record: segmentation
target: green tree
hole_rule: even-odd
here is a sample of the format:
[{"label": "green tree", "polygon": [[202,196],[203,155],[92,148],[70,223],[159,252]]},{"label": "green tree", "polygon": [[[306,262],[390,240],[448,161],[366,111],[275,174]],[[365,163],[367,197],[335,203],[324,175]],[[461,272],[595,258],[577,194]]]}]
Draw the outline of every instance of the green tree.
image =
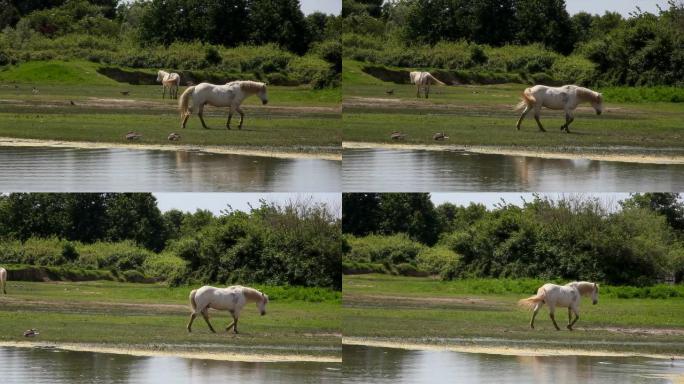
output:
[{"label": "green tree", "polygon": [[630,198],[620,202],[620,205],[624,208],[641,208],[650,210],[664,216],[671,227],[684,235],[684,203],[680,198],[680,193],[637,193],[631,195]]},{"label": "green tree", "polygon": [[568,54],[572,52],[576,40],[569,14],[566,9],[564,0],[516,0],[516,16],[518,25],[516,39],[522,44],[527,44],[539,42],[554,50],[563,54]]},{"label": "green tree", "polygon": [[112,241],[132,240],[150,250],[159,251],[164,248],[166,238],[165,227],[162,215],[156,204],[156,198],[150,193],[112,193],[106,195],[108,223],[107,230],[107,240]]},{"label": "green tree", "polygon": [[248,17],[250,30],[250,41],[255,44],[263,44],[273,42],[282,46],[295,53],[302,54],[308,50],[312,38],[309,26],[300,8],[299,0],[249,0],[249,13]]},{"label": "green tree", "polygon": [[433,245],[437,242],[440,232],[440,225],[436,211],[428,193],[387,193],[380,196],[380,218],[378,224],[379,232],[385,234],[406,233],[413,239],[427,245]]},{"label": "green tree", "polygon": [[344,233],[352,234],[358,236],[364,236],[373,233],[377,231],[380,217],[380,198],[381,194],[375,193],[344,193],[342,196],[342,229]]}]

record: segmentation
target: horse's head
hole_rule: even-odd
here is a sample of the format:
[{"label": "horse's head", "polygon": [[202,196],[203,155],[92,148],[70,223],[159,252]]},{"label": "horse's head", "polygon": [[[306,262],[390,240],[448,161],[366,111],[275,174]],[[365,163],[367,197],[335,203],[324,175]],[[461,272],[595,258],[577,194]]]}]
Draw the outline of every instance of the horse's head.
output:
[{"label": "horse's head", "polygon": [[598,302],[599,292],[599,288],[598,284],[594,283],[593,282],[592,301],[593,305],[596,305]]},{"label": "horse's head", "polygon": [[603,97],[601,93],[596,93],[596,97],[595,98],[591,103],[592,107],[596,110],[597,115],[601,115],[603,111]]},{"label": "horse's head", "polygon": [[261,316],[265,315],[266,313],[266,305],[268,304],[269,300],[268,296],[266,294],[262,293],[260,294],[261,298],[257,303],[257,307]]},{"label": "horse's head", "polygon": [[158,71],[158,75],[156,81],[159,82],[163,80],[164,78],[164,71],[160,71],[162,70]]},{"label": "horse's head", "polygon": [[268,102],[267,87],[266,83],[262,84],[261,89],[257,92],[257,96],[261,99],[262,103],[262,105],[266,105]]}]

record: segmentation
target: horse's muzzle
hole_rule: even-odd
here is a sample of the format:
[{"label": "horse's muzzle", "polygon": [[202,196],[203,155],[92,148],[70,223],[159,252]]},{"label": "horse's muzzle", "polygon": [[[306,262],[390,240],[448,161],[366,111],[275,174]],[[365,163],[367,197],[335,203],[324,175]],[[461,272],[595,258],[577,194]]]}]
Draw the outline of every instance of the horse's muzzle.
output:
[{"label": "horse's muzzle", "polygon": [[262,100],[262,105],[266,105],[268,102],[268,100]]},{"label": "horse's muzzle", "polygon": [[602,111],[598,110],[596,112],[597,115],[601,115],[602,113]]},{"label": "horse's muzzle", "polygon": [[596,305],[598,302],[599,301],[593,301],[593,305]]},{"label": "horse's muzzle", "polygon": [[264,311],[259,314],[262,316],[263,316],[267,313]]}]

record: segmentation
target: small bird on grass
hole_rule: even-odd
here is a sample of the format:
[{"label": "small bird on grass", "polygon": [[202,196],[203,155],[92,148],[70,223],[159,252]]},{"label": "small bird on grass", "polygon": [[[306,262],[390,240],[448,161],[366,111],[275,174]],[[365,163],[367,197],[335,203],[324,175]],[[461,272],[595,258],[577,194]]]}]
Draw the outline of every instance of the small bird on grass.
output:
[{"label": "small bird on grass", "polygon": [[125,96],[129,95],[130,91],[121,91],[120,93]]},{"label": "small bird on grass", "polygon": [[442,132],[438,132],[433,135],[433,140],[438,141],[448,140],[449,138],[446,134]]},{"label": "small bird on grass", "polygon": [[32,90],[32,94],[37,95],[39,92],[39,90],[35,87],[33,87]]},{"label": "small bird on grass", "polygon": [[25,337],[34,337],[38,335],[39,335],[38,330],[33,328],[24,332],[23,335]]},{"label": "small bird on grass", "polygon": [[390,138],[393,140],[402,140],[406,138],[407,134],[402,133],[397,131],[391,133]]},{"label": "small bird on grass", "polygon": [[391,90],[386,90],[385,93],[389,95],[393,95],[394,93],[394,89],[389,89]]},{"label": "small bird on grass", "polygon": [[75,106],[75,104],[71,99],[70,101],[70,105]]},{"label": "small bird on grass", "polygon": [[126,139],[129,140],[137,140],[141,138],[142,136],[143,135],[133,131],[129,131],[125,136]]},{"label": "small bird on grass", "polygon": [[174,133],[170,133],[168,136],[168,140],[171,141],[179,141],[181,137],[180,134]]}]

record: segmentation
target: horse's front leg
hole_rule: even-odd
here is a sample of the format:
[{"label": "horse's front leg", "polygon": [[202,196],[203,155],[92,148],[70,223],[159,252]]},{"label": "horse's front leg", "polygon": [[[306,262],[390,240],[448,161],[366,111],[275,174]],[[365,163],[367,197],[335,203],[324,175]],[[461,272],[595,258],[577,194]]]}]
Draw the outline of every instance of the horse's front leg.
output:
[{"label": "horse's front leg", "polygon": [[574,116],[568,112],[566,112],[566,123],[565,125],[561,127],[561,131],[564,129],[566,133],[569,133],[569,126],[574,120]]},{"label": "horse's front leg", "polygon": [[236,317],[234,312],[233,310],[229,310],[233,319],[233,320],[226,328],[227,333],[232,328],[234,329],[236,321]]},{"label": "horse's front leg", "polygon": [[240,120],[238,128],[241,129],[243,125],[244,115],[244,114],[241,108],[239,107],[237,107],[236,110],[240,115]]},{"label": "horse's front leg", "polygon": [[162,87],[163,91],[163,99],[165,99],[165,96],[166,86],[163,85]]},{"label": "horse's front leg", "polygon": [[430,88],[428,84],[425,88],[425,98],[428,99],[429,95]]},{"label": "horse's front leg", "polygon": [[232,106],[229,110],[228,117],[226,125],[226,128],[230,130],[230,124],[232,119],[233,113],[233,111]]},{"label": "horse's front leg", "polygon": [[[572,322],[568,324],[567,328],[570,330],[574,330],[573,329],[574,324],[578,321],[579,317],[578,310],[576,309],[571,310],[575,313],[575,318]],[[570,312],[570,307],[569,309],[569,314]],[[570,314],[569,315],[570,317]]]}]

